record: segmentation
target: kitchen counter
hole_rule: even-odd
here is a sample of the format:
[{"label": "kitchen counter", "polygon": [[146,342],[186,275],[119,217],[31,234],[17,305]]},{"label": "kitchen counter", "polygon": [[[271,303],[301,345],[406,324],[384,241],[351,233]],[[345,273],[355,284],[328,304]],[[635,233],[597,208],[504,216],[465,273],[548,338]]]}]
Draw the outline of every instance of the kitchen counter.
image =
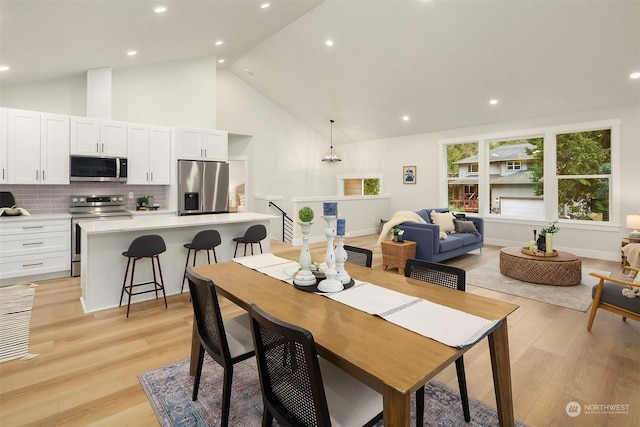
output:
[{"label": "kitchen counter", "polygon": [[[82,302],[85,313],[118,306],[127,260],[122,254],[136,237],[151,234],[157,234],[163,237],[167,248],[166,252],[160,254],[160,262],[167,296],[180,293],[187,254],[184,244],[190,242],[197,232],[208,229],[215,229],[220,233],[222,242],[216,249],[218,263],[232,259],[236,244],[232,239],[243,235],[248,227],[255,224],[263,224],[268,229],[267,238],[262,242],[263,252],[269,252],[269,231],[271,221],[281,219],[278,216],[247,212],[243,213],[182,216],[152,215],[136,215],[131,220],[81,222],[81,274]],[[135,282],[144,282],[152,280],[151,263],[147,260],[141,260],[136,265]],[[132,297],[132,303],[155,298],[154,292]],[[208,263],[206,255],[202,252],[198,254],[197,265]],[[194,263],[191,256],[189,264]],[[188,293],[188,287],[185,283],[185,288]]]},{"label": "kitchen counter", "polygon": [[159,209],[155,210],[148,210],[144,211],[132,210],[127,211],[132,214],[133,217],[140,216],[177,216],[177,212],[176,210],[164,209]]},{"label": "kitchen counter", "polygon": [[60,220],[71,219],[71,215],[68,213],[61,213],[57,214],[42,214],[22,215],[18,215],[14,216],[4,215],[0,216],[0,223],[4,222],[15,221],[29,221],[52,220]]}]

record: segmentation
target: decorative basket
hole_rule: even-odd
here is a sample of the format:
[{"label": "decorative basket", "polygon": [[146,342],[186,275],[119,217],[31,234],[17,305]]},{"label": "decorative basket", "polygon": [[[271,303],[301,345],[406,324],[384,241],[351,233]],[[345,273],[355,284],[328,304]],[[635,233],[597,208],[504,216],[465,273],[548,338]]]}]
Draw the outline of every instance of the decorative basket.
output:
[{"label": "decorative basket", "polygon": [[522,247],[521,250],[522,253],[528,255],[540,257],[554,257],[558,256],[558,254],[557,250],[552,250],[554,251],[550,253],[539,251],[532,251],[527,247]]}]

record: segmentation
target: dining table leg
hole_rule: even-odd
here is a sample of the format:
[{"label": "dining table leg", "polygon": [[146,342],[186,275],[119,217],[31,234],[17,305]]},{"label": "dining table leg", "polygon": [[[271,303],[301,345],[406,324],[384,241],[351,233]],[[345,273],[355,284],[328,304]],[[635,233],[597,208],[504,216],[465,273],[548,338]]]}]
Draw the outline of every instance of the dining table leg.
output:
[{"label": "dining table leg", "polygon": [[408,427],[410,424],[410,410],[411,394],[404,394],[388,386],[385,386],[383,394],[383,418],[385,426],[402,427]]},{"label": "dining table leg", "polygon": [[514,426],[514,420],[513,403],[511,379],[508,337],[507,320],[505,317],[500,326],[491,333],[488,337],[494,384],[499,425],[503,427],[509,427]]}]

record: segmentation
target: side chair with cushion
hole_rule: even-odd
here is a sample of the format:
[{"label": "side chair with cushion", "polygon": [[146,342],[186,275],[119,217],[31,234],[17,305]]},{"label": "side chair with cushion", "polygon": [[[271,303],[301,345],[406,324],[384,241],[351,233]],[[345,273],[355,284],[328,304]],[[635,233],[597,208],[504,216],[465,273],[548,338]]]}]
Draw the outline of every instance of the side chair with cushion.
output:
[{"label": "side chair with cushion", "polygon": [[373,253],[371,250],[366,249],[348,245],[344,245],[344,249],[347,253],[347,262],[371,268],[372,265]]},{"label": "side chair with cushion", "polygon": [[194,315],[200,342],[192,399],[197,400],[198,391],[205,351],[219,364],[223,367],[224,373],[221,426],[227,426],[229,421],[231,390],[233,374],[233,365],[254,356],[253,340],[251,334],[249,315],[245,313],[234,318],[223,321],[214,283],[210,280],[196,274],[188,267],[187,277],[193,302]]},{"label": "side chair with cushion", "polygon": [[[464,292],[466,284],[466,272],[462,269],[442,264],[426,261],[414,259],[409,259],[406,264],[405,271],[405,276],[410,278],[454,289]],[[470,413],[463,356],[460,356],[455,362],[465,422],[470,422]],[[421,387],[416,393],[416,426],[423,426],[424,406],[424,387]]]},{"label": "side chair with cushion", "polygon": [[640,297],[631,298],[624,296],[622,292],[625,287],[631,287],[636,293],[640,287],[640,269],[634,267],[626,266],[625,270],[636,271],[636,278],[633,282],[622,280],[599,274],[593,271],[589,274],[600,279],[598,284],[593,286],[592,293],[593,303],[588,323],[587,330],[591,330],[597,311],[600,308],[622,316],[624,322],[627,317],[640,322]]},{"label": "side chair with cushion", "polygon": [[374,424],[382,418],[382,396],[378,393],[329,362],[318,357],[313,335],[307,330],[272,317],[252,303],[249,309],[263,400],[263,426],[271,426],[274,417],[281,426],[346,426],[350,427]]}]

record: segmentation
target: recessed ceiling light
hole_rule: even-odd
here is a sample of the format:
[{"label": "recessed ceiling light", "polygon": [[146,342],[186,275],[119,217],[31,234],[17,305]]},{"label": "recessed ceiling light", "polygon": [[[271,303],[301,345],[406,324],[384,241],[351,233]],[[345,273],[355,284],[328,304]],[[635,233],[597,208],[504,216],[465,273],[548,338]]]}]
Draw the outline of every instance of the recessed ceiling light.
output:
[{"label": "recessed ceiling light", "polygon": [[216,62],[220,63],[220,64],[225,62],[225,59],[220,59]]},{"label": "recessed ceiling light", "polygon": [[127,53],[128,56],[135,56],[137,53],[137,51],[133,50],[129,51]]},{"label": "recessed ceiling light", "polygon": [[0,66],[0,72],[9,70],[11,68],[8,66]]},{"label": "recessed ceiling light", "polygon": [[259,6],[263,9],[267,9],[266,8],[270,7],[270,3],[269,2],[265,2],[266,3],[263,3]]},{"label": "recessed ceiling light", "polygon": [[156,13],[159,14],[163,13],[167,11],[167,7],[163,6],[159,6],[157,7],[156,7],[152,10]]},{"label": "recessed ceiling light", "polygon": [[498,104],[498,100],[494,99],[491,99],[489,102],[490,105],[496,105]]},{"label": "recessed ceiling light", "polygon": [[224,42],[221,40],[219,40],[215,42],[215,45],[218,46],[222,45]]},{"label": "recessed ceiling light", "polygon": [[333,46],[333,44],[334,44],[332,40],[326,40],[325,43],[327,46]]},{"label": "recessed ceiling light", "polygon": [[635,79],[636,79],[640,78],[640,72],[635,72],[630,75],[630,78]]},{"label": "recessed ceiling light", "polygon": [[409,121],[410,121],[410,117],[406,115],[404,115],[403,117],[402,115],[402,120],[406,122]]}]

